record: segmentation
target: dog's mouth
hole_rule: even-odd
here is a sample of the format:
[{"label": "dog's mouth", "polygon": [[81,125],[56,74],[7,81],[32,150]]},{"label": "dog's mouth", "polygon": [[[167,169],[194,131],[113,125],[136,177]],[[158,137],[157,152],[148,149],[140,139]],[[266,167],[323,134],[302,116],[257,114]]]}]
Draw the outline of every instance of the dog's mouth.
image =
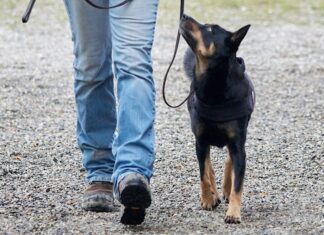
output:
[{"label": "dog's mouth", "polygon": [[185,16],[184,14],[180,21],[179,28],[180,33],[183,37],[187,37],[188,32],[191,28],[191,26],[188,22],[186,14]]},{"label": "dog's mouth", "polygon": [[191,17],[188,16],[184,14],[180,21],[179,30],[181,34],[186,41],[189,46],[192,50],[197,56],[201,56],[205,58],[210,57],[215,53],[215,44],[214,44],[211,31],[212,31],[212,26],[210,25],[203,25]]},{"label": "dog's mouth", "polygon": [[199,29],[198,22],[197,22],[192,18],[186,15],[183,15],[180,21],[179,30],[179,31],[182,36],[187,42],[191,48],[193,48],[196,40],[195,39],[193,36],[194,31],[200,30]]}]

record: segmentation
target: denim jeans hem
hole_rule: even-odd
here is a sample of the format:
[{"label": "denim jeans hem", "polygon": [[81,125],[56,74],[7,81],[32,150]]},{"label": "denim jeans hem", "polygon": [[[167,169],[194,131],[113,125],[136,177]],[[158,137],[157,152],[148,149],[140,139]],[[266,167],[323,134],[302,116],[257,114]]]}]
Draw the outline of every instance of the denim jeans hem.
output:
[{"label": "denim jeans hem", "polygon": [[108,182],[113,183],[111,176],[95,176],[97,177],[93,177],[90,179],[86,179],[87,183],[90,184],[93,182],[97,182],[95,181],[102,182]]}]

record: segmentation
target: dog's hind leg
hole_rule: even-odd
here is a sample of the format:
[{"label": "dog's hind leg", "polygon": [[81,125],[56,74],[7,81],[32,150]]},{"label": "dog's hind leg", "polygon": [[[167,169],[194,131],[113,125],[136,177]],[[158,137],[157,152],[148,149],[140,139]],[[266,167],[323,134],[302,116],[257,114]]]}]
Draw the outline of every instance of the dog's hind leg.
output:
[{"label": "dog's hind leg", "polygon": [[230,202],[229,201],[229,197],[231,192],[232,184],[232,160],[230,155],[229,154],[225,161],[224,169],[223,184],[222,188],[223,192],[223,196],[226,203]]},{"label": "dog's hind leg", "polygon": [[214,170],[210,161],[210,158],[208,158],[209,162],[207,164],[205,160],[205,165],[206,167],[206,163],[209,167],[209,176],[211,184],[211,190],[212,192],[215,196],[216,204],[213,206],[216,207],[220,204],[221,200],[219,199],[219,195],[217,191],[216,183],[215,174]]},{"label": "dog's hind leg", "polygon": [[240,223],[241,221],[240,209],[241,205],[241,198],[243,190],[243,179],[244,181],[246,155],[245,153],[244,144],[233,143],[229,147],[230,154],[232,161],[233,169],[231,173],[232,174],[231,178],[232,180],[231,187],[231,191],[229,197],[229,206],[226,214],[225,221],[227,223]]},{"label": "dog's hind leg", "polygon": [[199,164],[200,171],[201,187],[201,205],[203,209],[207,210],[211,210],[219,205],[220,203],[219,195],[216,188],[215,174],[211,164],[210,157],[210,146],[207,144],[202,143],[197,141],[196,144],[196,151]]}]

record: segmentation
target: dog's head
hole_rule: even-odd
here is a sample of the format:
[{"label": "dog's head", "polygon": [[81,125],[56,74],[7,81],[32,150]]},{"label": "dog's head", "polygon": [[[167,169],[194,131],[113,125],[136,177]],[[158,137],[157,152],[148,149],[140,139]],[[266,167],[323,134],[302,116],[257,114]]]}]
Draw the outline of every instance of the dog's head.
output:
[{"label": "dog's head", "polygon": [[238,50],[239,46],[246,35],[251,25],[247,25],[234,32],[230,32],[224,29],[218,25],[210,24],[201,24],[194,19],[184,14],[180,22],[180,32],[183,37],[186,41],[196,56],[198,64],[197,64],[202,73],[207,67],[210,60],[218,57],[221,58],[228,58],[235,54]]}]

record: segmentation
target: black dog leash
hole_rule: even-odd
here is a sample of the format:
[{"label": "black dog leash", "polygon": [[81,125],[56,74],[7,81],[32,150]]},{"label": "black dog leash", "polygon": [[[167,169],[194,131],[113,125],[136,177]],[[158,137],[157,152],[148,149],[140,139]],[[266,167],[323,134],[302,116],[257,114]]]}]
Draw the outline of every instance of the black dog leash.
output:
[{"label": "black dog leash", "polygon": [[[90,0],[85,0],[88,4],[98,9],[102,9],[105,10],[119,7],[124,5],[128,3],[133,0],[125,0],[120,3],[117,4],[112,6],[106,7],[100,6],[95,4]],[[30,1],[24,14],[22,18],[22,22],[25,23],[27,23],[29,19],[31,13],[34,5],[36,1],[37,0],[30,0]]]},{"label": "black dog leash", "polygon": [[[186,99],[181,102],[180,104],[176,105],[172,105],[168,102],[166,98],[165,91],[166,83],[169,72],[174,62],[177,52],[179,44],[180,38],[180,33],[178,29],[175,47],[173,56],[168,68],[166,72],[163,80],[162,91],[163,101],[164,99],[165,104],[171,108],[177,108],[181,106],[193,95],[194,91],[193,89],[186,98]],[[128,3],[133,0],[125,0],[115,5],[107,7],[100,6],[95,4],[90,0],[84,0],[90,5],[98,9],[102,9],[105,10],[114,8],[122,6]],[[22,23],[27,23],[28,21],[36,0],[30,0],[30,1],[24,14],[22,18]],[[180,21],[184,13],[184,0],[181,0],[180,7]]]},{"label": "black dog leash", "polygon": [[[166,82],[167,80],[168,74],[172,66],[176,56],[179,44],[180,38],[180,31],[178,30],[175,47],[173,56],[168,68],[164,77],[163,82],[162,89],[162,93],[163,99],[166,105],[171,108],[177,108],[181,106],[193,95],[194,91],[193,89],[186,98],[180,104],[176,105],[172,105],[167,101],[165,93]],[[184,0],[181,0],[180,9],[180,21],[184,13]]]},{"label": "black dog leash", "polygon": [[[187,98],[179,104],[177,105],[171,105],[166,99],[165,90],[168,74],[172,66],[176,56],[179,44],[180,38],[180,33],[178,29],[175,47],[173,56],[165,75],[163,81],[162,89],[162,93],[163,99],[166,105],[172,108],[177,108],[184,104],[190,97],[193,93],[195,91],[191,91]],[[108,9],[118,7],[123,5],[130,1],[132,0],[126,0],[114,6],[112,6],[108,8],[102,7],[94,4],[89,0],[84,0],[92,6],[99,9]],[[180,21],[184,13],[184,0],[181,0],[180,7]]]},{"label": "black dog leash", "polygon": [[[168,74],[172,66],[176,56],[179,44],[180,38],[180,33],[178,29],[175,47],[173,56],[165,75],[163,81],[162,89],[162,93],[163,99],[167,106],[168,106],[172,108],[177,108],[184,104],[190,97],[193,93],[195,91],[191,91],[187,98],[179,104],[174,106],[169,103],[166,99],[165,91],[167,76],[168,78]],[[132,0],[126,0],[114,6],[107,8],[93,4],[90,0],[84,0],[92,6],[99,9],[109,9],[121,6]],[[184,12],[184,0],[181,0],[180,7],[180,21],[182,17]]]},{"label": "black dog leash", "polygon": [[34,4],[35,4],[36,0],[30,0],[30,1],[24,14],[22,18],[22,22],[25,23],[27,23],[29,19],[29,17],[33,8]]}]

